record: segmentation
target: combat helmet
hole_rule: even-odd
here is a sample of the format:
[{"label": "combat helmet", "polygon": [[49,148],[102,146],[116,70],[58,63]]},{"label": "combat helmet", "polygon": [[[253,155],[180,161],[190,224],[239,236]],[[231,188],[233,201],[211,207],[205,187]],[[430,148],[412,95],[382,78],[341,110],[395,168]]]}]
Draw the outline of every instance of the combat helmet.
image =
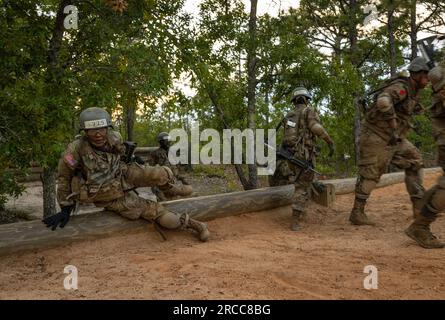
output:
[{"label": "combat helmet", "polygon": [[82,111],[79,117],[80,130],[98,129],[112,126],[111,116],[107,111],[101,108],[95,107],[91,107]]},{"label": "combat helmet", "polygon": [[166,132],[162,132],[158,134],[157,139],[158,142],[165,141],[165,140],[170,141],[170,137],[168,133]]},{"label": "combat helmet", "polygon": [[308,91],[305,87],[300,86],[295,88],[292,94],[291,101],[294,101],[297,97],[302,96],[306,97],[308,99],[312,99],[312,98]]},{"label": "combat helmet", "polygon": [[415,57],[411,62],[408,68],[409,71],[412,72],[417,72],[424,71],[428,72],[430,69],[425,58],[421,57]]},{"label": "combat helmet", "polygon": [[428,73],[428,77],[432,85],[433,89],[435,92],[439,91],[443,88],[445,87],[445,70],[444,68],[440,66],[436,66]]}]

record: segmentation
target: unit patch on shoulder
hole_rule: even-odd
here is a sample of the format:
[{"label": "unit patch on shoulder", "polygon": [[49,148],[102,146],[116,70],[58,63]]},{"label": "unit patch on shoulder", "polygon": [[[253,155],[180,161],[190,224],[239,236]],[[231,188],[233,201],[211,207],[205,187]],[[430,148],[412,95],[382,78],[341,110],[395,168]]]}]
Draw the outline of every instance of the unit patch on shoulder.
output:
[{"label": "unit patch on shoulder", "polygon": [[74,158],[72,154],[73,153],[68,153],[63,157],[63,161],[72,169],[74,169],[76,168],[78,163]]}]

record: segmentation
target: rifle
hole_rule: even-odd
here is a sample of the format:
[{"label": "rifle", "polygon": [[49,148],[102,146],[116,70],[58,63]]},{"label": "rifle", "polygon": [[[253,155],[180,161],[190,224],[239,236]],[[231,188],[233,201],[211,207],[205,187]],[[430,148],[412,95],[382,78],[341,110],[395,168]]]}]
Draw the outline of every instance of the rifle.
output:
[{"label": "rifle", "polygon": [[[316,171],[311,163],[306,161],[297,159],[286,149],[281,147],[281,148],[276,151],[277,155],[289,161],[293,164],[301,168],[305,171],[310,171],[316,174],[320,175],[322,174],[317,171]],[[298,176],[297,179],[299,178]]]},{"label": "rifle", "polygon": [[137,146],[137,143],[135,142],[129,141],[125,141],[124,143],[125,149],[125,153],[122,158],[122,162],[123,161],[128,164],[129,163],[133,161],[134,161],[140,164],[144,164],[144,161],[139,157],[134,155],[134,152]]},{"label": "rifle", "polygon": [[[320,175],[322,174],[315,170],[312,164],[303,160],[301,160],[294,158],[292,154],[286,149],[282,147],[279,148],[281,149],[276,149],[268,144],[264,143],[266,146],[276,151],[276,155],[289,161],[295,165],[301,168],[305,171],[310,171],[316,174]],[[301,176],[301,171],[300,174]],[[299,178],[298,176],[297,179]]]},{"label": "rifle", "polygon": [[433,42],[436,40],[444,40],[445,36],[444,35],[438,36],[439,35],[435,35],[417,41],[417,46],[422,56],[426,59],[428,67],[431,69],[435,67],[436,65],[435,59],[437,52],[435,51],[435,47]]}]

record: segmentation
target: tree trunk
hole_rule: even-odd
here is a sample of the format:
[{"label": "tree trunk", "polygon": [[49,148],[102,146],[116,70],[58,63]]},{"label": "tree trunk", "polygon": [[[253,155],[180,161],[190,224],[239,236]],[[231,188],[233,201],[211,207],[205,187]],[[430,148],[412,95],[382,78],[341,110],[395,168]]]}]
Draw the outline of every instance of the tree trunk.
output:
[{"label": "tree trunk", "polygon": [[134,141],[134,134],[133,136],[134,131],[135,113],[135,106],[133,105],[133,101],[132,101],[127,105],[125,117],[126,129],[126,136],[128,141]]},{"label": "tree trunk", "polygon": [[361,123],[361,107],[359,101],[359,95],[355,94],[354,99],[355,116],[354,117],[354,138],[355,154],[355,158],[356,164],[358,164],[360,159],[360,143]]},{"label": "tree trunk", "polygon": [[396,52],[394,31],[394,12],[395,10],[394,5],[394,1],[390,1],[389,5],[388,16],[388,36],[389,40],[390,66],[390,72],[392,78],[396,75]]},{"label": "tree trunk", "polygon": [[411,60],[417,57],[417,15],[416,17],[417,12],[416,8],[417,2],[417,0],[411,0],[410,15],[410,31],[411,51]]},{"label": "tree trunk", "polygon": [[[248,128],[252,129],[255,133],[256,125],[256,86],[257,82],[256,75],[256,62],[257,64],[256,50],[257,46],[256,41],[257,15],[257,0],[251,0],[251,6],[249,24],[249,30],[248,61],[248,91],[247,95],[248,101]],[[256,164],[248,164],[249,176],[249,189],[256,189],[258,185],[257,176],[257,169]]]},{"label": "tree trunk", "polygon": [[[349,4],[350,8],[349,27],[349,40],[351,48],[350,58],[353,65],[358,68],[359,61],[357,53],[358,46],[357,17],[357,12],[359,8],[356,0],[350,0]],[[361,119],[361,107],[359,102],[360,94],[358,91],[353,94],[353,104],[355,112],[354,119],[354,134],[355,156],[356,163],[358,163],[360,158],[360,145]],[[360,74],[358,69],[356,69],[357,74]]]},{"label": "tree trunk", "polygon": [[56,213],[56,170],[51,168],[46,168],[41,175],[41,179],[43,186],[43,217],[47,217],[52,215]]},{"label": "tree trunk", "polygon": [[[49,44],[48,59],[49,68],[48,69],[47,82],[49,87],[57,87],[57,84],[64,70],[58,65],[59,61],[59,54],[62,43],[64,28],[63,23],[65,16],[63,11],[66,6],[70,4],[71,0],[62,0],[59,4],[56,17],[56,20],[51,39]],[[42,176],[44,218],[45,217],[52,215],[56,213],[56,167],[48,167],[44,169]],[[49,106],[49,108],[56,108],[56,106]]]}]

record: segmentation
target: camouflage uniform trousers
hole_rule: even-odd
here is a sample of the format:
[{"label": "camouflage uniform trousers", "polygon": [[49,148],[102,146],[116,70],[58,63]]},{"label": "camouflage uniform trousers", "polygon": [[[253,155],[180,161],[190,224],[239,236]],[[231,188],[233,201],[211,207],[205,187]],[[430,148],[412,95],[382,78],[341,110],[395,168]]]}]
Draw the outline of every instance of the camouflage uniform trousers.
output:
[{"label": "camouflage uniform trousers", "polygon": [[[164,227],[171,229],[176,229],[181,225],[179,216],[167,210],[160,204],[154,201],[140,197],[134,190],[129,190],[124,192],[124,196],[110,202],[100,203],[95,203],[96,206],[103,207],[107,210],[119,213],[123,217],[133,220],[141,218],[151,221],[157,221]],[[142,187],[151,187],[158,184],[163,185],[168,183],[164,173],[159,170],[153,170],[153,167],[133,163],[127,167],[123,174],[124,185],[127,184],[135,188]]]},{"label": "camouflage uniform trousers", "polygon": [[401,169],[405,169],[405,181],[406,187],[414,206],[420,210],[419,206],[425,191],[422,185],[422,178],[420,174],[420,170],[423,166],[423,160],[421,154],[415,146],[405,138],[395,145],[388,145],[388,142],[369,129],[364,126],[360,138],[360,151],[361,159],[359,163],[359,176],[357,180],[355,194],[357,199],[367,200],[379,181],[381,177],[387,170],[391,163]]},{"label": "camouflage uniform trousers", "polygon": [[269,186],[277,186],[294,184],[295,188],[292,210],[294,216],[299,217],[305,213],[307,204],[310,198],[311,186],[314,179],[314,175],[313,172],[305,171],[286,160],[282,159],[277,159],[275,174],[269,177]]},{"label": "camouflage uniform trousers", "polygon": [[[445,211],[445,173],[439,178],[439,179],[436,185],[426,192],[425,199],[428,208],[431,212],[436,214]],[[442,168],[445,171],[445,117],[436,117],[432,119],[435,140],[438,147],[438,163]]]}]

